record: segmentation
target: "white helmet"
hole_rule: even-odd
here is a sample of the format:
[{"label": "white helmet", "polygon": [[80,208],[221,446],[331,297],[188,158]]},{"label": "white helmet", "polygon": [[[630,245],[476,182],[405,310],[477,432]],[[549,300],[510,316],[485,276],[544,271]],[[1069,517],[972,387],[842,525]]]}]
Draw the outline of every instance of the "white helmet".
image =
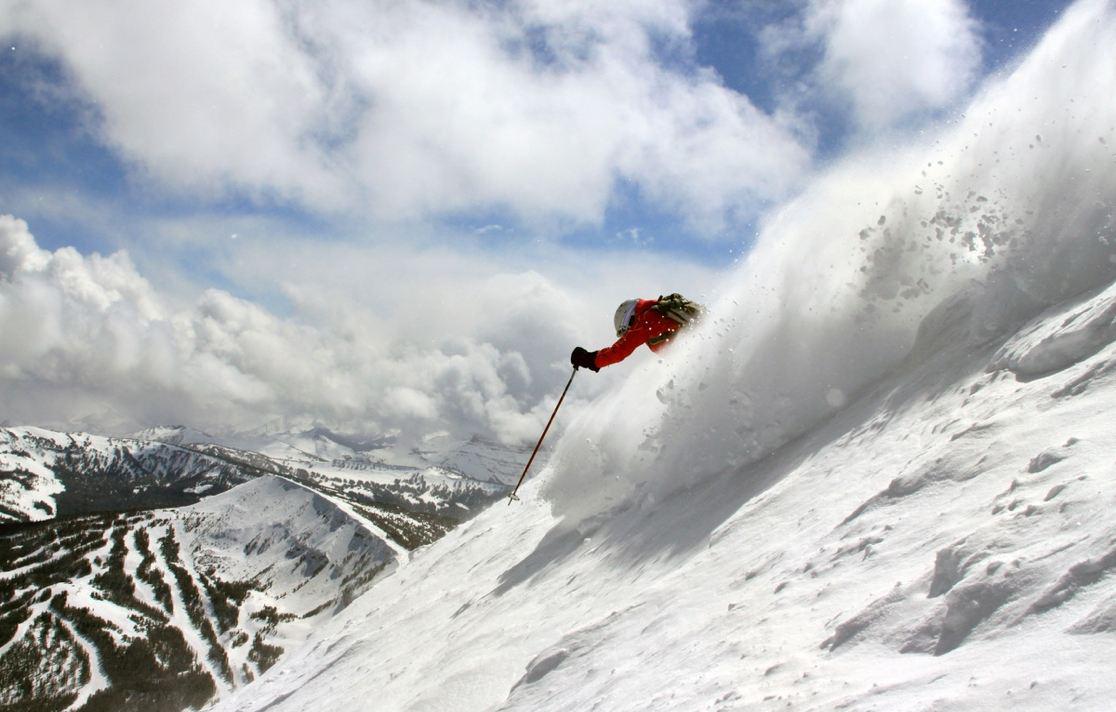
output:
[{"label": "white helmet", "polygon": [[614,321],[615,330],[618,337],[622,335],[627,330],[631,324],[635,309],[637,304],[637,300],[633,299],[621,303],[615,312]]}]

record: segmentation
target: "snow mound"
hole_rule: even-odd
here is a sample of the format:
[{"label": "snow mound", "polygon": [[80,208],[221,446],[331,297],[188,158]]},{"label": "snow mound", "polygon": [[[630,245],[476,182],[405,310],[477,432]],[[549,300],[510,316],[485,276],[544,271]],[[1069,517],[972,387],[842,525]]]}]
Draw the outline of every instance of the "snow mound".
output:
[{"label": "snow mound", "polygon": [[1006,344],[996,356],[991,368],[1007,368],[1021,378],[1036,378],[1060,371],[1095,354],[1116,338],[1116,284],[1103,289],[1099,296],[1089,295],[1080,301],[1060,305],[1024,329]]}]

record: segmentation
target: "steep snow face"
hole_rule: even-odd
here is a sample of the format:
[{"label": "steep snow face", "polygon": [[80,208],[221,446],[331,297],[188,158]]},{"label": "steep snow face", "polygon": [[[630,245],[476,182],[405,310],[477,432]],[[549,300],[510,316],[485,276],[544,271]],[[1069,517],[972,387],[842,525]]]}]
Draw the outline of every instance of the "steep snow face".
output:
[{"label": "steep snow face", "polygon": [[1116,448],[1116,329],[1113,325],[1116,170],[1116,6],[1097,0],[1076,4],[1016,71],[989,86],[954,127],[925,146],[894,148],[840,166],[772,220],[731,290],[703,327],[665,359],[623,372],[625,382],[567,430],[546,470],[525,486],[520,506],[493,507],[413,558],[262,680],[219,705],[218,710],[363,709],[368,699],[389,710],[1110,709],[1116,690],[1111,668],[1116,621],[1116,472],[1111,454]]},{"label": "steep snow face", "polygon": [[1116,687],[1109,670],[1116,625],[1116,474],[1111,455],[1116,448],[1110,413],[1116,406],[1116,342],[1081,349],[1064,369],[1028,379],[996,364],[1029,345],[1037,359],[1046,348],[1033,334],[1057,334],[1068,313],[1094,313],[1109,295],[1095,292],[1054,308],[1010,335],[975,348],[965,340],[966,320],[942,320],[926,342],[946,345],[927,358],[906,363],[828,421],[762,461],[726,471],[662,501],[633,500],[601,517],[561,523],[531,483],[521,506],[491,508],[417,555],[267,676],[217,706],[221,710],[359,709],[374,694],[379,710],[564,710],[925,709],[1109,710]]},{"label": "steep snow face", "polygon": [[1076,4],[1014,73],[988,86],[950,129],[917,146],[882,145],[835,167],[795,201],[770,218],[747,262],[734,277],[704,327],[661,362],[649,361],[624,373],[625,384],[573,426],[556,454],[558,472],[545,493],[560,513],[577,518],[600,510],[582,495],[607,471],[613,484],[599,501],[607,507],[635,496],[665,496],[670,490],[699,482],[724,468],[757,461],[835,413],[909,353],[925,318],[934,308],[962,294],[972,314],[964,337],[979,341],[1003,332],[1044,308],[1116,277],[1113,197],[1116,193],[1116,111],[1108,98],[1116,94],[1116,8],[1099,0]]}]

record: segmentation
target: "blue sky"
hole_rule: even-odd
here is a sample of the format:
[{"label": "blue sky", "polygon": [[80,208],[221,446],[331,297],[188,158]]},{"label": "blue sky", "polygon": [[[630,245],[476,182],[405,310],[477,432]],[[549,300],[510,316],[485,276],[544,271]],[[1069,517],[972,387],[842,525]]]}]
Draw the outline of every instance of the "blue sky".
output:
[{"label": "blue sky", "polygon": [[[364,215],[319,210],[283,195],[235,185],[222,186],[213,194],[166,184],[150,174],[141,157],[121,150],[103,128],[103,108],[84,86],[65,56],[26,28],[6,36],[0,72],[0,140],[8,147],[0,179],[4,192],[20,197],[10,208],[32,222],[39,244],[51,249],[71,244],[83,251],[141,250],[151,220],[168,221],[204,214],[209,220],[249,216],[277,221],[314,239],[356,239],[379,232],[378,220]],[[479,200],[463,209],[420,215],[417,220],[437,232],[468,233],[479,230],[498,251],[507,242],[542,235],[580,250],[651,250],[721,266],[736,259],[756,229],[756,216],[778,196],[761,196],[720,226],[695,226],[688,216],[647,194],[637,183],[621,178],[613,182],[604,212],[592,220],[526,220],[496,201]],[[655,50],[659,63],[686,77],[711,68],[726,88],[747,97],[762,113],[775,114],[790,82],[808,81],[825,51],[816,37],[785,57],[767,57],[761,35],[766,27],[800,21],[803,3],[714,3],[688,18],[692,36],[682,43],[675,37]],[[1001,69],[1036,40],[1064,7],[1066,2],[973,0],[967,4],[980,44],[980,75]],[[859,132],[846,107],[817,90],[798,107],[810,115],[812,161],[820,164],[841,153]],[[102,223],[60,209],[51,199],[60,192],[98,207],[105,218]],[[972,82],[968,82],[948,103],[916,114],[913,121],[926,121],[949,111]],[[187,249],[181,264],[205,277],[204,255]],[[171,126],[164,140],[177,140]]]},{"label": "blue sky", "polygon": [[[0,352],[0,401],[21,405],[17,420],[246,425],[281,416],[366,430],[447,427],[514,439],[533,432],[573,344],[605,345],[614,304],[629,297],[677,290],[703,296],[745,255],[768,215],[849,154],[870,145],[901,145],[953,121],[990,76],[1010,70],[1066,8],[1067,2],[879,0],[548,2],[537,0],[423,2],[156,0],[136,5],[0,0],[0,211],[24,222],[0,219],[0,324],[20,324],[27,342]],[[603,380],[583,386],[586,398],[603,388]]]}]

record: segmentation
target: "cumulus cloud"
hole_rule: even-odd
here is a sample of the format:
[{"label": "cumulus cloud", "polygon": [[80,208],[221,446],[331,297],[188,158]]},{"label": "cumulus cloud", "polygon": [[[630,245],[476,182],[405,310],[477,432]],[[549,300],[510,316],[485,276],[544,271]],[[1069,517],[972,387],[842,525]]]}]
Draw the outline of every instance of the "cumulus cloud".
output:
[{"label": "cumulus cloud", "polygon": [[[568,370],[567,354],[576,342],[595,348],[607,342],[612,304],[628,295],[644,293],[631,278],[609,279],[633,267],[647,280],[659,276],[664,286],[695,289],[705,270],[654,260],[584,269],[574,256],[554,257],[551,277],[490,255],[447,250],[411,251],[399,246],[362,251],[351,246],[248,242],[216,268],[236,274],[247,289],[278,284],[288,301],[285,315],[219,289],[207,289],[186,305],[159,290],[141,275],[126,253],[84,256],[71,248],[42,250],[22,220],[0,217],[0,420],[64,425],[82,417],[91,428],[129,428],[176,421],[213,429],[245,429],[282,419],[291,427],[320,423],[348,431],[397,432],[412,436],[444,430],[463,435],[478,433],[514,443],[536,437]],[[605,379],[582,379],[571,410],[604,388]]]},{"label": "cumulus cloud", "polygon": [[809,0],[801,14],[780,25],[767,28],[763,35],[767,51],[773,55],[792,53],[813,45],[821,57],[812,70],[811,87],[848,106],[855,122],[866,130],[884,129],[912,115],[949,106],[962,97],[978,76],[981,58],[981,45],[976,21],[970,15],[963,0],[928,2],[921,0]]},{"label": "cumulus cloud", "polygon": [[212,192],[230,184],[253,190],[271,190],[310,200],[326,200],[340,188],[309,131],[326,123],[327,113],[335,108],[309,57],[301,50],[277,6],[264,2],[226,3],[206,0],[196,3],[131,3],[91,2],[75,7],[63,2],[0,4],[0,33],[33,40],[44,52],[61,59],[82,98],[91,99],[101,117],[96,132],[130,161],[136,161],[148,175],[173,185]]},{"label": "cumulus cloud", "polygon": [[717,229],[726,216],[784,196],[808,166],[809,155],[782,125],[724,85],[716,75],[688,63],[690,3],[680,0],[610,3],[552,3],[527,0],[490,5],[462,2],[284,3],[267,0],[121,3],[0,2],[0,35],[23,37],[63,63],[79,95],[93,104],[101,118],[94,132],[147,175],[169,189],[222,194],[230,190],[295,201],[313,209],[365,211],[380,219],[412,219],[479,209],[506,209],[529,221],[600,221],[618,181],[628,181],[653,200],[708,229]]}]

